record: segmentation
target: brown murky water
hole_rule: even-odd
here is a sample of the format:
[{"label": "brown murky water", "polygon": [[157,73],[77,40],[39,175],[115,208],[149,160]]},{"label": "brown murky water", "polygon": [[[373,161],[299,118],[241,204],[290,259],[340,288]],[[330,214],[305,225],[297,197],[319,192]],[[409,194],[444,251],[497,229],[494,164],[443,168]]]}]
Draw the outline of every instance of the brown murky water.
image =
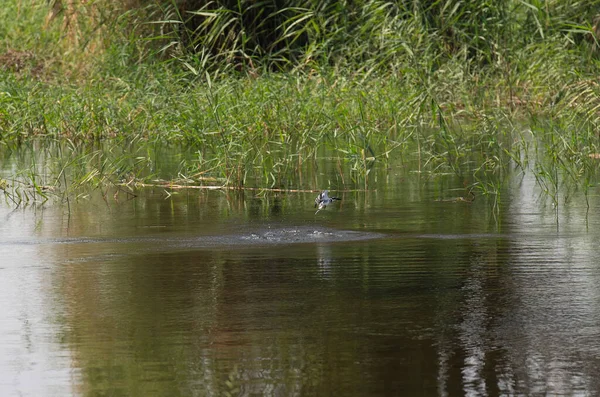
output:
[{"label": "brown murky water", "polygon": [[472,203],[437,200],[455,195],[462,182],[451,176],[427,179],[418,174],[393,175],[373,192],[342,194],[343,201],[314,215],[313,195],[292,193],[262,196],[221,192],[181,192],[167,199],[163,190],[147,190],[134,200],[108,201],[94,198],[71,205],[71,211],[60,205],[16,209],[0,205],[0,396],[240,396],[541,395],[600,395],[600,221],[594,200],[590,211],[576,199],[558,209],[539,201],[533,178],[521,178],[505,192],[497,209],[484,197]]}]

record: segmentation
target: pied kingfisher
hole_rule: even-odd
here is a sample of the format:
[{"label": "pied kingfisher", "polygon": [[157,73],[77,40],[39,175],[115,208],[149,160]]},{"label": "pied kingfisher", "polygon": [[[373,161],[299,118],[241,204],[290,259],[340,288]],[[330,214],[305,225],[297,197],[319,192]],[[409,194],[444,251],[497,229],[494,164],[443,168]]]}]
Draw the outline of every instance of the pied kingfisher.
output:
[{"label": "pied kingfisher", "polygon": [[335,197],[329,197],[328,194],[328,190],[323,190],[315,199],[315,208],[319,207],[318,208],[318,210],[314,213],[316,214],[317,213],[335,200],[341,200],[341,198]]}]

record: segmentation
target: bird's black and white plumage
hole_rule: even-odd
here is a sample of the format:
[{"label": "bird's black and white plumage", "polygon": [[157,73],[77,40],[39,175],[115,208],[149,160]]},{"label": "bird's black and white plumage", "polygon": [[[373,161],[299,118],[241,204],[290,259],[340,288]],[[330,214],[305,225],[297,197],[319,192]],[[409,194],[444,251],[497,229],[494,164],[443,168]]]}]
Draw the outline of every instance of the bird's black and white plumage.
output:
[{"label": "bird's black and white plumage", "polygon": [[328,194],[328,190],[323,190],[315,199],[315,208],[319,207],[316,213],[330,204],[335,200],[341,200],[340,198],[336,197],[329,197]]}]

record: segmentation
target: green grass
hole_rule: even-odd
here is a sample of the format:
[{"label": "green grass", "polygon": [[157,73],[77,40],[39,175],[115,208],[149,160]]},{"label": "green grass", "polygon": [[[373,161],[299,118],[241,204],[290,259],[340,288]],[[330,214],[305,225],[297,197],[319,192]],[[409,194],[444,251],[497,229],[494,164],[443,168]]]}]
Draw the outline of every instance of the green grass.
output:
[{"label": "green grass", "polygon": [[[310,4],[288,5],[284,12],[230,7],[224,3],[211,3],[216,7],[181,14],[172,2],[157,2],[147,6],[124,9],[99,2],[92,8],[79,4],[77,27],[64,25],[65,13],[43,28],[49,9],[43,5],[28,7],[15,0],[1,12],[8,23],[2,29],[3,58],[0,53],[0,145],[6,159],[35,145],[37,154],[18,159],[18,169],[0,179],[0,188],[12,204],[58,197],[63,201],[100,191],[119,189],[129,192],[135,182],[150,182],[158,177],[154,147],[172,147],[185,152],[176,171],[160,178],[178,182],[245,187],[319,189],[315,174],[325,158],[340,182],[351,188],[372,188],[371,170],[401,161],[429,174],[450,172],[460,176],[481,193],[498,196],[510,168],[535,174],[541,189],[556,202],[565,186],[586,193],[596,182],[595,157],[600,151],[597,129],[600,108],[596,44],[591,40],[593,5],[588,2],[526,2],[504,1],[471,5],[459,2],[421,2],[418,8],[373,1],[358,4],[344,17],[334,7],[313,9]],[[221,35],[226,25],[232,27],[228,36]]]}]

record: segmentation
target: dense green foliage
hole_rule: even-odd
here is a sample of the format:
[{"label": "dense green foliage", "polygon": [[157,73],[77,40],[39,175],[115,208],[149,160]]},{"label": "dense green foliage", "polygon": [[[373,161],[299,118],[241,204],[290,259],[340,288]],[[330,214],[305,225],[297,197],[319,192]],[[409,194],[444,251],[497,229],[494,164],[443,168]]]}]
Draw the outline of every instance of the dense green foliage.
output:
[{"label": "dense green foliage", "polygon": [[[11,149],[36,140],[53,141],[47,159],[60,147],[62,162],[53,165],[57,175],[42,182],[44,187],[119,184],[124,162],[137,180],[151,174],[140,170],[148,165],[140,152],[106,149],[121,141],[138,142],[138,148],[152,142],[183,144],[196,153],[181,166],[189,184],[211,178],[230,186],[295,187],[318,188],[297,178],[302,169],[321,156],[332,157],[352,171],[351,184],[368,187],[369,170],[395,157],[418,158],[421,167],[432,172],[449,171],[467,176],[467,182],[487,193],[496,191],[508,166],[536,172],[543,190],[556,197],[560,181],[571,181],[587,189],[593,182],[600,143],[596,132],[599,121],[597,24],[600,1],[413,1],[308,2],[283,0],[274,2],[226,1],[207,2],[191,1],[70,2],[57,0],[32,6],[13,0],[1,12],[0,38],[4,53],[0,54],[0,143]],[[40,188],[38,165],[12,179]],[[18,185],[4,178],[0,187],[5,192]],[[534,153],[550,161],[528,161]],[[70,171],[76,164],[85,169],[81,172]]]}]

